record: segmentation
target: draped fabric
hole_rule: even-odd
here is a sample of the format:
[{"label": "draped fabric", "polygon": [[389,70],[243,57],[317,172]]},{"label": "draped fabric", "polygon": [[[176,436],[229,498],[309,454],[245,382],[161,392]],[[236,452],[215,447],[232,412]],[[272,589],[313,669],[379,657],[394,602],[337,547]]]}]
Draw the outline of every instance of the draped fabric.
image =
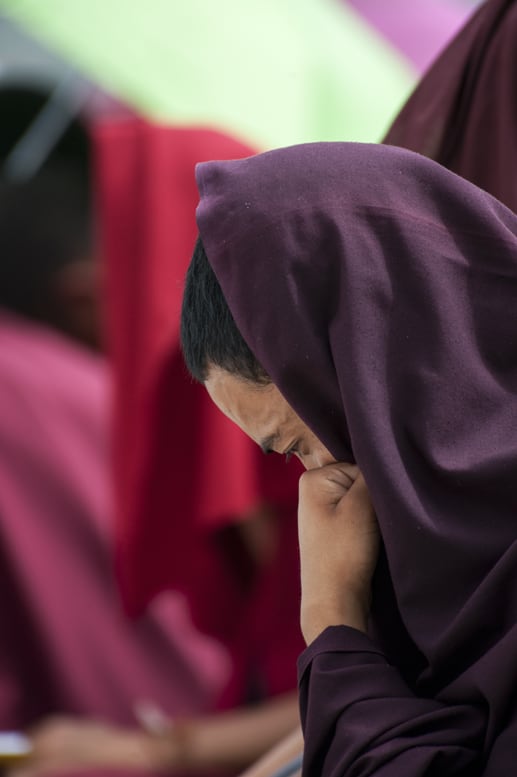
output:
[{"label": "draped fabric", "polygon": [[[138,119],[99,125],[95,131],[97,183],[102,247],[107,269],[106,282],[108,346],[115,370],[114,428],[114,462],[118,549],[118,574],[126,610],[138,614],[159,591],[172,588],[185,594],[198,627],[228,644],[234,659],[233,685],[225,696],[224,706],[242,700],[250,663],[259,664],[267,693],[282,692],[296,686],[295,659],[302,645],[298,614],[299,589],[296,552],[296,512],[298,468],[265,457],[249,440],[213,407],[204,388],[189,379],[179,348],[179,319],[184,275],[196,236],[194,213],[197,200],[193,165],[202,159],[243,157],[252,151],[228,136],[202,129],[160,126]],[[286,523],[277,531],[277,552],[265,568],[255,568],[233,527],[266,503],[275,509],[277,522]],[[271,596],[273,581],[283,580],[285,598]]]},{"label": "draped fabric", "polygon": [[201,164],[196,173],[201,200],[196,214],[201,238],[240,331],[285,398],[338,460],[356,461],[363,472],[376,509],[385,551],[375,580],[374,614],[376,642],[345,627],[321,635],[302,660],[302,710],[306,720],[307,774],[336,775],[355,764],[354,774],[408,775],[455,774],[487,758],[484,775],[505,774],[511,769],[507,748],[517,733],[517,712],[514,689],[517,678],[516,510],[517,506],[517,217],[491,196],[424,157],[388,146],[322,143],[281,149],[244,160]]},{"label": "draped fabric", "polygon": [[487,0],[430,68],[392,125],[385,138],[384,143],[406,147],[430,157],[494,195],[513,210],[517,212],[517,188],[515,172],[517,168],[517,93],[516,89],[517,71],[517,3],[513,0]]}]

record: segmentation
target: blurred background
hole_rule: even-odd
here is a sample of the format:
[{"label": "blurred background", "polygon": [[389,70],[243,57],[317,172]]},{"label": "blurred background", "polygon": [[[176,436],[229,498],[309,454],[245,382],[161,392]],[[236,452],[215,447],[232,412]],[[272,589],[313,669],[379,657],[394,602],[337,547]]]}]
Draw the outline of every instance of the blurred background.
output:
[{"label": "blurred background", "polygon": [[476,3],[468,0],[394,0],[388,4],[377,0],[321,0],[245,3],[229,0],[213,4],[198,0],[186,4],[159,0],[128,5],[120,0],[107,2],[3,0],[0,4],[0,63],[2,79],[52,83],[67,81],[69,90],[93,112],[112,111],[111,99],[153,119],[181,124],[200,124],[233,133],[239,139],[261,147],[324,139],[342,139],[343,132],[349,139],[376,140],[415,80],[459,28]]}]

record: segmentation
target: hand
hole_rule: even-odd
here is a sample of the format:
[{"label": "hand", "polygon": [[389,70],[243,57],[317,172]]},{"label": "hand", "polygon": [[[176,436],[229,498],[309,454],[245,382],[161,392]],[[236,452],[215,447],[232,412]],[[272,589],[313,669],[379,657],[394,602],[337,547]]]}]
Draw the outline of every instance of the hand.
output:
[{"label": "hand", "polygon": [[[272,777],[285,768],[295,760],[302,757],[304,746],[303,735],[299,723],[297,729],[278,743],[243,773],[238,777]],[[293,777],[300,777],[301,772],[297,772]]]},{"label": "hand", "polygon": [[8,773],[9,777],[38,777],[88,769],[106,768],[148,771],[158,766],[154,743],[159,741],[146,733],[138,730],[125,729],[99,722],[71,717],[58,716],[45,719],[29,732],[32,745],[32,753],[20,766],[12,769]]},{"label": "hand", "polygon": [[371,581],[377,561],[380,541],[377,523],[365,482],[357,467],[343,463],[334,463],[306,472],[301,476],[298,513],[302,587],[301,628],[308,645],[329,625],[347,625],[366,632],[371,592]]}]

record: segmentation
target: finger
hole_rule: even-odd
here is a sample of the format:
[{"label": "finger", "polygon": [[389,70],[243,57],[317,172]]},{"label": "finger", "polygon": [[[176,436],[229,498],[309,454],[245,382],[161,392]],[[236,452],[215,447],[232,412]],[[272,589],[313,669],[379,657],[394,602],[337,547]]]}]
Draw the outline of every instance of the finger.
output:
[{"label": "finger", "polygon": [[352,486],[354,481],[346,469],[338,463],[333,463],[320,468],[309,470],[302,474],[299,483],[299,493],[300,505],[304,504],[325,505],[332,506],[337,504],[344,496]]},{"label": "finger", "polygon": [[357,468],[351,469],[351,465],[337,462],[333,462],[322,467],[308,470],[301,475],[301,480],[308,484],[316,483],[320,487],[322,482],[332,482],[338,484],[340,487],[348,489],[354,482],[358,472]]},{"label": "finger", "polygon": [[359,474],[358,468],[352,465],[340,462],[336,462],[322,467],[322,473],[329,481],[334,483],[347,490],[351,488]]},{"label": "finger", "polygon": [[363,476],[360,474],[348,492],[348,498],[351,503],[353,501],[364,506],[368,505],[373,512],[373,506],[367,486]]},{"label": "finger", "polygon": [[153,702],[141,700],[133,704],[133,711],[137,720],[144,730],[151,734],[163,734],[170,730],[171,726],[171,720],[165,714],[162,709]]}]

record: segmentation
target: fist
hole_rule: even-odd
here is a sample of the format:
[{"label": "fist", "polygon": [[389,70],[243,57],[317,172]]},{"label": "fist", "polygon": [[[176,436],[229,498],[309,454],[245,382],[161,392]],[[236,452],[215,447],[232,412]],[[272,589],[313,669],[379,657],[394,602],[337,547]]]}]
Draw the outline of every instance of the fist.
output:
[{"label": "fist", "polygon": [[371,592],[371,581],[377,561],[380,541],[377,522],[365,482],[357,467],[343,463],[334,463],[305,472],[300,479],[298,515],[302,586],[301,627],[307,645],[329,625],[347,625],[366,632]]}]

